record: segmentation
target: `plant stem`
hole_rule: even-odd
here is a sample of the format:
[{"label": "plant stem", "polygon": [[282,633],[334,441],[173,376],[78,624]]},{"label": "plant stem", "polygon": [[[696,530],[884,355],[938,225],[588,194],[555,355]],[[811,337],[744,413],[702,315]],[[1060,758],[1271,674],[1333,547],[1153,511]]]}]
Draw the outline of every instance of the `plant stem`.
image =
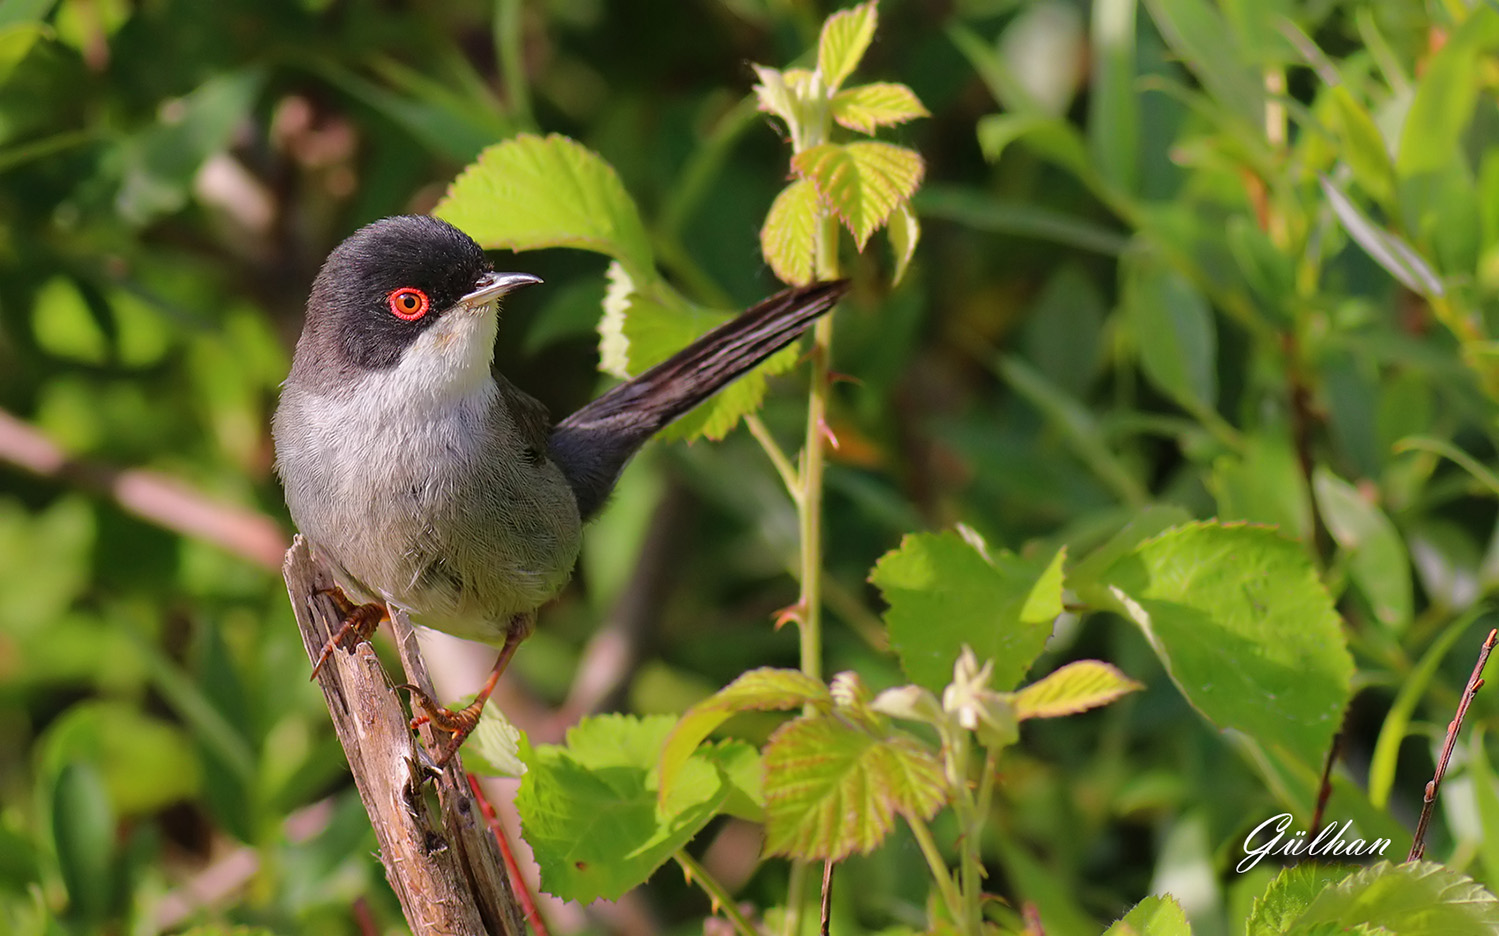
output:
[{"label": "plant stem", "polygon": [[928,864],[934,881],[953,920],[961,922],[963,918],[963,899],[955,884],[944,860],[926,823],[919,816],[903,814]]},{"label": "plant stem", "polygon": [[801,491],[801,483],[794,466],[756,413],[749,413],[744,418],[745,424],[772,463],[793,500],[799,500]]},{"label": "plant stem", "polygon": [[716,906],[733,925],[736,932],[743,936],[758,936],[756,929],[743,915],[726,888],[684,849],[678,849],[673,856],[689,878],[704,890]]}]

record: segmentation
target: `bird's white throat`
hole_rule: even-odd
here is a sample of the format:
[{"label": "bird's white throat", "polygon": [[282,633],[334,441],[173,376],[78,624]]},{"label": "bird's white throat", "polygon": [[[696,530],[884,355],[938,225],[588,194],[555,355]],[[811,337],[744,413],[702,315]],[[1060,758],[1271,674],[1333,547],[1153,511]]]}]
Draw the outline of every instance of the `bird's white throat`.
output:
[{"label": "bird's white throat", "polygon": [[495,302],[491,300],[478,309],[459,307],[450,310],[407,347],[395,368],[377,377],[397,397],[393,402],[406,407],[444,406],[468,399],[493,385],[490,369],[493,358],[498,316]]}]

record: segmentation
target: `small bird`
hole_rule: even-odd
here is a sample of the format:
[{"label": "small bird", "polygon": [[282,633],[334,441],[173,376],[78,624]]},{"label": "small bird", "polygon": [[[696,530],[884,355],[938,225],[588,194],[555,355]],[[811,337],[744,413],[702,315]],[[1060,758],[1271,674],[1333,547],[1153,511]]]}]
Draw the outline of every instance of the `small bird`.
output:
[{"label": "small bird", "polygon": [[337,645],[352,650],[387,618],[387,603],[406,609],[421,626],[500,646],[499,657],[473,704],[455,713],[407,685],[422,712],[412,726],[427,722],[451,735],[433,762],[444,765],[467,737],[517,646],[533,631],[536,610],[558,593],[569,579],[579,551],[582,527],[604,505],[623,467],[654,433],[795,339],[847,291],[846,280],[788,289],[758,304],[644,373],[612,389],[554,426],[544,406],[492,370],[500,296],[542,280],[529,274],[495,272],[483,249],[461,230],[430,216],[398,216],[365,225],[332,251],[314,281],[292,366],[273,419],[276,464],[292,519],[339,584],[332,595],[345,620],[314,666],[314,677]]}]

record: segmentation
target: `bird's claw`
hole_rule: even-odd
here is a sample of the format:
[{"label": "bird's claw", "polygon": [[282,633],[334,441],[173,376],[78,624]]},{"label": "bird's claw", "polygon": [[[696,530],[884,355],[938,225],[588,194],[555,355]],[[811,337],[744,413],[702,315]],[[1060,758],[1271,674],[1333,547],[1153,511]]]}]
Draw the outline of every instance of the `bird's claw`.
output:
[{"label": "bird's claw", "polygon": [[359,644],[369,641],[382,622],[388,619],[388,611],[383,603],[356,604],[337,586],[317,589],[316,594],[329,594],[343,620],[340,628],[328,639],[311,671],[310,680],[314,680],[335,649],[341,647],[352,653]]},{"label": "bird's claw", "polygon": [[484,703],[481,699],[464,708],[455,711],[440,705],[423,690],[411,684],[401,684],[394,688],[408,692],[414,709],[421,708],[421,714],[415,714],[409,723],[413,731],[425,723],[434,729],[451,735],[448,741],[441,745],[434,756],[422,746],[418,748],[425,768],[439,774],[476,726]]}]

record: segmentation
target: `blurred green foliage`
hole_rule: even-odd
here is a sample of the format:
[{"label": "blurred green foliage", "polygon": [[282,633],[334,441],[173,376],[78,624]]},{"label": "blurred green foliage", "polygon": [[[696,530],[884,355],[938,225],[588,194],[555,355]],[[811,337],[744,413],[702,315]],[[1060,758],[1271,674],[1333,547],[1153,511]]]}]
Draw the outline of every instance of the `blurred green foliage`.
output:
[{"label": "blurred green foliage", "polygon": [[[839,317],[831,425],[840,442],[826,477],[827,671],[856,669],[876,691],[906,681],[878,640],[880,601],[865,576],[905,533],[963,522],[1039,569],[1064,546],[1072,558],[1197,517],[1270,523],[1301,543],[1335,601],[1356,668],[1329,816],[1391,838],[1398,861],[1499,586],[1495,403],[1499,393],[1499,8],[1474,0],[886,0],[863,75],[908,84],[932,115],[892,132],[926,158],[921,245],[898,289],[884,248],[845,258],[859,288]],[[781,128],[755,111],[751,62],[789,64],[813,45],[826,9],[791,0],[460,0],[439,4],[330,0],[0,0],[0,406],[86,464],[152,468],[213,499],[284,519],[265,430],[311,278],[330,247],[364,221],[431,207],[483,147],[523,130],[566,133],[605,158],[635,201],[660,270],[698,303],[742,306],[775,289],[755,236],[787,173]],[[402,925],[275,575],[262,561],[139,518],[129,489],[88,471],[0,469],[0,932],[178,932],[198,924],[310,933],[398,932]],[[1111,614],[1064,615],[1030,679],[1081,656],[1108,660],[1149,688],[1094,714],[1027,725],[1004,757],[984,849],[989,891],[1036,908],[1048,934],[1094,934],[1150,892],[1172,892],[1199,935],[1239,933],[1275,869],[1233,870],[1256,823],[1314,800],[1318,765],[1266,752],[1199,717],[1139,632]],[[720,444],[658,446],[638,462],[589,538],[577,583],[544,616],[515,670],[546,706],[561,707],[588,639],[644,569],[669,568],[639,639],[640,664],[608,704],[635,714],[678,713],[756,665],[794,666],[797,638],[768,621],[795,598],[796,516],[754,440],[737,431]],[[496,259],[545,276],[548,287],[507,304],[497,364],[561,414],[593,394],[604,260],[561,250]],[[1441,797],[1426,855],[1493,887],[1499,884],[1499,813],[1489,747],[1499,703],[1480,692]],[[928,893],[920,850],[898,829],[893,844],[839,866],[832,929],[847,933],[923,924]],[[740,853],[737,895],[763,908],[784,900],[785,875],[718,819],[693,845],[707,867]],[[699,930],[709,902],[665,871],[630,896],[657,932]],[[795,438],[805,410],[798,393],[771,393],[761,417],[776,437]],[[0,460],[26,463],[23,439],[0,424]],[[607,932],[620,918],[598,909],[563,923]],[[229,876],[230,888],[205,902],[193,886]],[[949,849],[957,831],[939,818],[933,833]],[[774,726],[742,717],[740,735]]]}]

